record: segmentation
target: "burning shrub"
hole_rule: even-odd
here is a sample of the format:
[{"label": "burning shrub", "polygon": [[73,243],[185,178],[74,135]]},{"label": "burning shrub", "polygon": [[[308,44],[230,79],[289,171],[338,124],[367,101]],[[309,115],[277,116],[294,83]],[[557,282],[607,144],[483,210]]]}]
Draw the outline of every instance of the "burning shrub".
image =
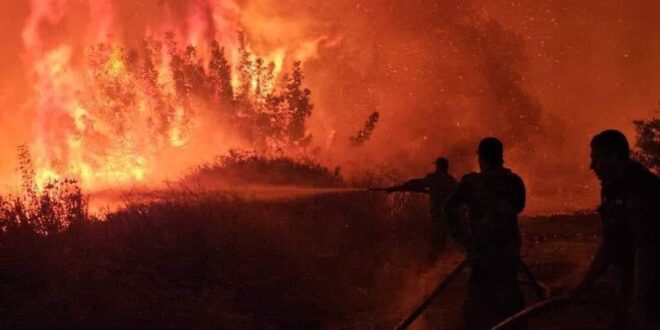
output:
[{"label": "burning shrub", "polygon": [[19,149],[19,168],[22,178],[22,192],[16,196],[0,197],[0,236],[18,229],[26,229],[40,235],[48,235],[61,232],[72,224],[88,220],[87,207],[87,202],[82,193],[80,188],[75,180],[71,179],[56,180],[49,182],[44,187],[38,187],[34,180],[34,172],[27,148],[22,145]]},{"label": "burning shrub", "polygon": [[184,178],[183,183],[195,183],[199,181],[208,182],[217,182],[221,184],[258,184],[281,185],[290,185],[320,187],[337,187],[345,184],[338,167],[332,170],[309,158],[296,159],[283,156],[274,157],[238,150],[231,150],[229,155],[221,156],[213,163],[200,166],[191,174]]}]

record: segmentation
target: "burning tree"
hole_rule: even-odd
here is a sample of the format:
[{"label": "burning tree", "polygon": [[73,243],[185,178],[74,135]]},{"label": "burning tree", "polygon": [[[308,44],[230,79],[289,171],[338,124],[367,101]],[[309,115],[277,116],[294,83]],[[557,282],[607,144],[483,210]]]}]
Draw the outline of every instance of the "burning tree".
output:
[{"label": "burning tree", "polygon": [[634,153],[635,158],[650,168],[657,172],[660,170],[660,119],[654,118],[646,121],[644,120],[635,121],[634,123],[636,127],[637,135],[636,147]]},{"label": "burning tree", "polygon": [[290,73],[279,77],[284,65],[283,56],[266,59],[258,56],[250,50],[244,36],[239,34],[238,60],[233,66],[227,58],[223,47],[216,41],[209,42],[208,55],[193,45],[180,46],[173,33],[166,33],[162,39],[148,38],[138,50],[126,50],[120,44],[100,43],[88,48],[80,71],[73,64],[71,51],[65,48],[49,53],[37,70],[37,89],[45,85],[55,96],[45,95],[38,106],[42,122],[53,124],[41,131],[36,146],[39,150],[35,159],[37,180],[40,187],[67,174],[79,177],[83,184],[97,181],[119,183],[143,180],[154,169],[152,165],[164,151],[184,148],[189,144],[201,112],[210,112],[229,125],[221,127],[233,135],[241,137],[261,153],[305,148],[311,138],[306,129],[306,122],[313,110],[310,90],[304,87],[304,76],[301,62],[293,62]]},{"label": "burning tree", "polygon": [[285,75],[284,79],[285,83],[284,92],[280,96],[284,111],[287,123],[285,127],[288,142],[297,145],[304,145],[308,143],[311,138],[305,131],[305,124],[307,119],[311,115],[313,108],[311,101],[311,93],[309,89],[302,87],[304,78],[301,62],[295,62],[291,75]]},{"label": "burning tree", "polygon": [[212,92],[218,101],[228,104],[232,103],[234,100],[234,91],[231,82],[231,66],[225,56],[225,47],[220,47],[218,41],[213,41],[211,44],[211,58],[208,67],[208,74],[209,84]]}]

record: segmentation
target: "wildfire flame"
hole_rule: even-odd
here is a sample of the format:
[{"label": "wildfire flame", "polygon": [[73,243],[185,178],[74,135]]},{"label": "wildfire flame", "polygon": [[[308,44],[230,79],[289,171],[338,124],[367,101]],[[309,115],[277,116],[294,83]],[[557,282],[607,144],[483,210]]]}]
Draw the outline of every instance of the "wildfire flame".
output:
[{"label": "wildfire flame", "polygon": [[[34,88],[33,107],[37,115],[33,139],[29,144],[35,169],[35,183],[40,190],[51,181],[75,176],[86,189],[148,181],[158,169],[155,165],[163,162],[163,155],[187,148],[195,131],[201,127],[200,113],[235,102],[239,97],[253,103],[264,104],[272,98],[287,60],[302,60],[313,55],[320,39],[302,43],[297,46],[283,45],[263,54],[256,54],[244,35],[237,33],[243,29],[239,23],[240,7],[232,1],[190,1],[184,20],[165,19],[157,26],[149,26],[138,49],[132,49],[119,37],[121,28],[116,22],[113,2],[87,1],[90,24],[82,46],[65,37],[52,43],[43,27],[60,24],[72,11],[73,3],[66,0],[31,0],[32,11],[22,33],[26,61]],[[209,86],[202,79],[210,80],[213,85]]]},{"label": "wildfire flame", "polygon": [[[53,179],[74,175],[88,188],[134,182],[161,182],[204,160],[198,156],[223,154],[231,148],[262,150],[286,127],[300,146],[305,135],[315,136],[304,148],[327,165],[341,166],[344,176],[359,175],[364,170],[394,167],[404,176],[416,176],[427,170],[429,160],[443,154],[450,158],[455,176],[475,169],[474,146],[483,136],[499,136],[506,145],[508,165],[524,178],[531,194],[528,210],[545,211],[591,209],[597,202],[598,181],[588,167],[589,138],[605,128],[620,128],[632,141],[636,134],[632,120],[657,117],[657,96],[658,45],[637,39],[659,27],[652,14],[659,4],[647,1],[632,7],[620,0],[601,6],[596,1],[575,4],[552,0],[540,6],[531,3],[451,0],[397,1],[393,0],[329,1],[245,0],[8,0],[2,5],[11,16],[6,19],[0,98],[5,104],[3,147],[3,172],[8,182],[17,156],[12,147],[27,144],[39,186]],[[299,84],[282,82],[293,75],[295,60],[303,61],[308,86],[314,89],[315,115],[301,127],[299,120],[311,111],[300,111],[297,119],[276,106],[309,110],[306,93],[298,93]],[[211,99],[199,98],[195,79],[181,78],[181,71],[197,72],[201,65],[204,78],[221,87],[204,91]],[[374,111],[382,116],[373,135],[363,135],[363,124]],[[269,125],[270,132],[249,129],[255,125]],[[229,79],[216,79],[219,71],[229,72]],[[369,136],[366,144],[351,138]],[[113,93],[127,97],[109,97]]]}]

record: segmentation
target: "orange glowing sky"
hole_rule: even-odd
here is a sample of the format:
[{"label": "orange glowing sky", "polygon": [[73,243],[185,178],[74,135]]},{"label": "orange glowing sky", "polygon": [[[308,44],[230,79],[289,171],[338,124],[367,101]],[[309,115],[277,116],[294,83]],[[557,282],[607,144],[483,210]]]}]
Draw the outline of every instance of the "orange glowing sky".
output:
[{"label": "orange glowing sky", "polygon": [[[474,168],[474,147],[483,135],[499,135],[509,148],[507,165],[520,173],[528,184],[531,212],[592,208],[597,202],[598,183],[588,170],[588,140],[599,130],[615,126],[633,137],[632,120],[654,116],[660,108],[660,39],[655,32],[660,30],[660,3],[653,1],[526,1],[338,0],[328,1],[274,0],[147,0],[143,1],[1,0],[0,72],[0,122],[0,175],[7,183],[16,171],[16,145],[30,143],[43,134],[34,104],[39,97],[33,74],[36,61],[48,51],[68,44],[72,63],[77,63],[87,45],[107,39],[132,47],[147,36],[175,29],[189,42],[204,43],[212,36],[230,48],[237,43],[235,30],[244,29],[253,51],[261,56],[280,56],[286,66],[295,59],[302,59],[315,110],[308,124],[321,160],[349,171],[371,166],[395,167],[409,175],[420,175],[430,169],[429,163],[439,154],[447,154],[454,162],[453,172],[457,175]],[[206,136],[208,143],[179,152],[175,158],[186,158],[170,168],[154,158],[153,172],[171,174],[226,150],[235,140],[222,134],[222,128],[204,124],[199,136]],[[371,140],[360,150],[351,149],[346,141],[373,111],[379,111],[382,118]],[[38,41],[26,39],[26,33],[38,36]]]}]

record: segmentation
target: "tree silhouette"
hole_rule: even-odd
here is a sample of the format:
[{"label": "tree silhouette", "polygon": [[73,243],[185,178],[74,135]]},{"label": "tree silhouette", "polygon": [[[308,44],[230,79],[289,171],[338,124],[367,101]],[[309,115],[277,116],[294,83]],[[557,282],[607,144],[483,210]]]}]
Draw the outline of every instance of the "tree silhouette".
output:
[{"label": "tree silhouette", "polygon": [[213,94],[221,101],[228,103],[232,102],[234,98],[234,92],[231,83],[231,67],[225,56],[225,50],[223,46],[221,49],[217,41],[213,41],[211,44],[211,58],[209,62],[209,81]]},{"label": "tree silhouette", "polygon": [[193,94],[205,97],[207,96],[206,83],[206,74],[202,62],[198,57],[195,46],[189,45],[186,49],[183,65],[183,70],[185,79],[185,83],[188,95]]},{"label": "tree silhouette", "polygon": [[646,121],[642,120],[636,121],[634,123],[636,127],[637,135],[636,147],[634,153],[635,158],[650,168],[657,172],[660,170],[660,119],[654,118]]},{"label": "tree silhouette", "polygon": [[373,112],[369,117],[362,128],[358,131],[356,135],[350,137],[350,144],[355,147],[359,146],[363,146],[370,138],[375,128],[380,116],[378,112]]},{"label": "tree silhouette", "polygon": [[288,137],[291,142],[299,144],[308,139],[305,130],[305,121],[311,116],[313,108],[311,101],[311,92],[308,88],[303,88],[302,85],[304,78],[301,62],[295,62],[291,73],[285,77],[285,85],[284,100],[287,104],[290,118],[287,129]]},{"label": "tree silhouette", "polygon": [[240,32],[239,35],[239,40],[240,42],[238,52],[239,50],[239,59],[237,64],[238,70],[238,77],[240,83],[238,87],[238,95],[240,100],[244,101],[249,98],[251,87],[252,80],[255,72],[253,62],[250,57],[250,53],[247,47],[247,42],[244,33]]}]

